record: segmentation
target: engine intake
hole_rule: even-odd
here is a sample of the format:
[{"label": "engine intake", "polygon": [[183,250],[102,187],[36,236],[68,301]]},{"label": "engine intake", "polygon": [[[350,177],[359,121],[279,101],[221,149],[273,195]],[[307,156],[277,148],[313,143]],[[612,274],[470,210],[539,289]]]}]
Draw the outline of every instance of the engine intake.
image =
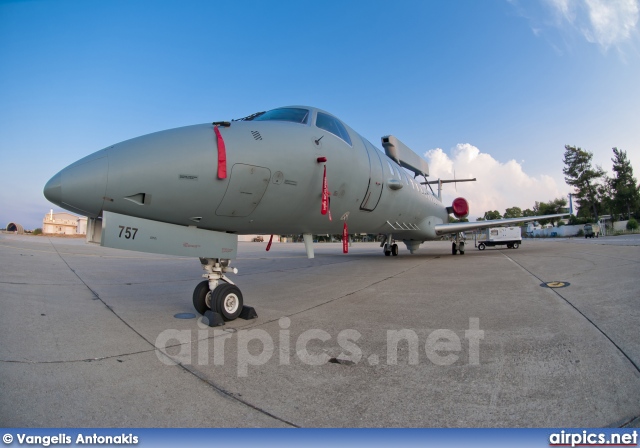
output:
[{"label": "engine intake", "polygon": [[448,211],[454,214],[455,217],[459,219],[467,217],[469,213],[469,204],[465,198],[461,197],[454,199],[451,207],[448,207]]}]

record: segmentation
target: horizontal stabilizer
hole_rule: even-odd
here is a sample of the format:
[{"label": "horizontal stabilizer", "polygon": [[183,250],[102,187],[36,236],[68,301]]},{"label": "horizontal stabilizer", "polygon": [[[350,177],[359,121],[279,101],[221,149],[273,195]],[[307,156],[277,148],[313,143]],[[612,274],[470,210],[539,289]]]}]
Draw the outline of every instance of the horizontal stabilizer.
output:
[{"label": "horizontal stabilizer", "polygon": [[392,135],[382,137],[382,144],[388,157],[389,157],[395,161],[401,166],[413,172],[417,175],[421,175],[425,177],[429,176],[429,168],[427,162],[417,154]]},{"label": "horizontal stabilizer", "polygon": [[440,180],[440,179],[432,181],[422,182],[423,185],[430,184],[440,184],[451,183],[466,182],[470,182],[478,180],[475,178],[471,178],[473,179],[460,179],[444,180]]},{"label": "horizontal stabilizer", "polygon": [[552,215],[536,216],[504,219],[472,222],[464,222],[444,224],[437,224],[435,227],[435,231],[436,235],[443,235],[491,227],[495,227],[519,223],[547,219],[562,218],[560,217],[569,216],[569,213],[557,214]]}]

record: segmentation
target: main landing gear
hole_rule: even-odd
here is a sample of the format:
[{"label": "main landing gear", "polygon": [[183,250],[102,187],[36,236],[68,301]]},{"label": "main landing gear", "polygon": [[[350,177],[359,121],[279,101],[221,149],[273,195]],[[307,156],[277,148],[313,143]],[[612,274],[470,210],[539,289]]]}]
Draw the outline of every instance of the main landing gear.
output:
[{"label": "main landing gear", "polygon": [[244,306],[242,292],[225,274],[238,272],[236,268],[230,267],[230,260],[224,259],[200,258],[201,266],[206,272],[203,277],[209,279],[197,284],[193,294],[193,304],[197,312],[208,318],[210,326],[224,325],[224,321],[231,321],[237,318],[250,319],[258,317],[253,307]]},{"label": "main landing gear", "polygon": [[461,241],[460,235],[458,232],[455,237],[455,241],[452,242],[452,255],[456,255],[459,251],[460,255],[464,255],[465,251],[465,244],[464,240]]},{"label": "main landing gear", "polygon": [[381,247],[383,247],[384,255],[387,256],[398,256],[399,250],[398,246],[394,241],[393,243],[392,235],[390,234],[386,236],[385,237],[385,238],[381,244]]}]

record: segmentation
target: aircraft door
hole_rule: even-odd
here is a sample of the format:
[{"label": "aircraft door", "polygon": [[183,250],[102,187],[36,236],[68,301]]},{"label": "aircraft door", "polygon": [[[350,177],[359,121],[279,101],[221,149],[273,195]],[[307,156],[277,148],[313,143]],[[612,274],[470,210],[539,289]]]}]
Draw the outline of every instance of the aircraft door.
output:
[{"label": "aircraft door", "polygon": [[360,209],[366,211],[373,211],[377,206],[381,196],[383,187],[383,174],[382,163],[379,152],[373,145],[366,140],[362,139],[368,155],[370,166],[370,173],[368,189],[360,206]]},{"label": "aircraft door", "polygon": [[271,173],[268,168],[243,164],[238,164],[233,165],[227,190],[223,199],[216,211],[216,216],[241,217],[245,217],[250,215],[255,209],[261,200],[269,184]]}]

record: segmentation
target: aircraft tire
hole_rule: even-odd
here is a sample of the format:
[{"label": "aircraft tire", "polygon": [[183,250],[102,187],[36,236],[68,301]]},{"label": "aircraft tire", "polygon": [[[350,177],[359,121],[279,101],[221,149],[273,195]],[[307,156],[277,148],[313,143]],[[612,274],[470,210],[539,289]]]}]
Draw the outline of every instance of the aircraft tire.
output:
[{"label": "aircraft tire", "polygon": [[478,249],[481,251],[485,250],[486,247],[484,243],[480,243],[478,246]]},{"label": "aircraft tire", "polygon": [[398,256],[399,250],[399,249],[397,244],[393,244],[391,247],[391,254],[394,256]]},{"label": "aircraft tire", "polygon": [[465,246],[464,242],[461,242],[459,246],[459,251],[460,255],[464,255],[465,253]]},{"label": "aircraft tire", "polygon": [[452,255],[456,255],[457,253],[457,247],[455,242],[453,242],[452,245]]},{"label": "aircraft tire", "polygon": [[385,250],[384,253],[385,256],[389,256],[391,255],[391,251],[389,250]]},{"label": "aircraft tire", "polygon": [[243,297],[241,291],[237,286],[226,283],[222,283],[212,293],[213,309],[222,316],[224,320],[229,321],[234,320],[239,316],[242,311],[243,305]]},{"label": "aircraft tire", "polygon": [[204,315],[205,312],[210,309],[211,299],[211,292],[209,289],[209,284],[206,280],[199,283],[196,287],[193,294],[193,303],[194,307],[199,314]]},{"label": "aircraft tire", "polygon": [[512,248],[514,249],[518,249],[519,247],[519,243],[513,243]]}]

